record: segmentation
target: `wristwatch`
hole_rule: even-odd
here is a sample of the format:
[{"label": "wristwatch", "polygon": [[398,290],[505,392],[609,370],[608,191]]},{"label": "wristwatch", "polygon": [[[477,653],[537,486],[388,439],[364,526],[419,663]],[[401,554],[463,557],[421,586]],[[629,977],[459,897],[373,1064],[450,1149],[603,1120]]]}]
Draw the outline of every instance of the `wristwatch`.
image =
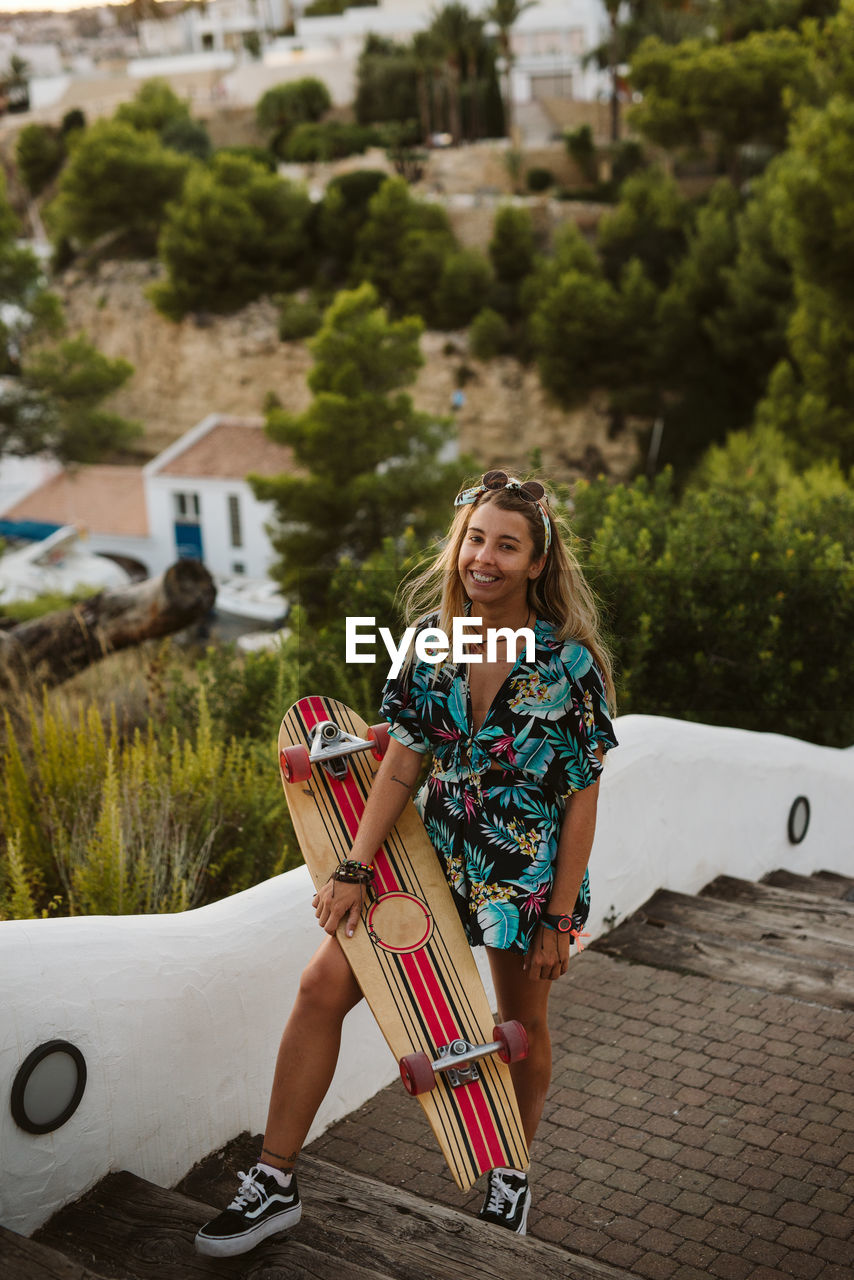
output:
[{"label": "wristwatch", "polygon": [[540,917],[540,923],[551,930],[563,933],[569,933],[574,929],[573,920],[571,914],[557,914],[543,913]]}]

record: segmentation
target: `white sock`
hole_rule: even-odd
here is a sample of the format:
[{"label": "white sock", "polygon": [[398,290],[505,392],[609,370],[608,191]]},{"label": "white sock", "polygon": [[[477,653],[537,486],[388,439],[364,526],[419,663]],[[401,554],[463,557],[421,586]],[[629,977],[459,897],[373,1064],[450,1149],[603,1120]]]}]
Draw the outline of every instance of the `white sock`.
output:
[{"label": "white sock", "polygon": [[509,1167],[496,1167],[493,1172],[512,1174],[520,1177],[527,1178],[527,1171],[524,1171]]},{"label": "white sock", "polygon": [[259,1161],[258,1168],[263,1172],[274,1176],[281,1187],[286,1188],[290,1185],[292,1174],[281,1169]]}]

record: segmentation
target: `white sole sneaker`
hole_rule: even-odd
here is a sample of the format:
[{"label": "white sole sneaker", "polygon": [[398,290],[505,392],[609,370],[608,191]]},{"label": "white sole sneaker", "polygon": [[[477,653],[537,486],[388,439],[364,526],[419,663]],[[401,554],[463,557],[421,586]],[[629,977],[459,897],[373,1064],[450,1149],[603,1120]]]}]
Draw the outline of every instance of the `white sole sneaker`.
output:
[{"label": "white sole sneaker", "polygon": [[202,1255],[212,1257],[229,1257],[238,1256],[251,1250],[268,1238],[292,1228],[301,1220],[301,1203],[292,1208],[284,1210],[247,1229],[228,1236],[205,1236],[203,1227],[197,1234],[194,1241],[196,1252]]}]

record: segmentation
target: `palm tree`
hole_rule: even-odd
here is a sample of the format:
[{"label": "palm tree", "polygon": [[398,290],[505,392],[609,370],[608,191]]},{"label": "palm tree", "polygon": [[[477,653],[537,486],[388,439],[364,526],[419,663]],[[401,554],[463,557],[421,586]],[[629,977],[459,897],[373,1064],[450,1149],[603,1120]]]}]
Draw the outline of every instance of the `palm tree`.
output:
[{"label": "palm tree", "polygon": [[512,137],[513,114],[512,93],[512,70],[514,59],[511,44],[511,36],[512,28],[523,13],[536,4],[538,0],[492,0],[492,4],[484,13],[485,19],[497,27],[497,42],[502,63],[502,94],[505,124],[505,131],[508,137]]},{"label": "palm tree", "polygon": [[432,131],[434,78],[442,63],[441,52],[430,30],[418,32],[413,36],[411,46],[416,66],[417,88],[417,95],[422,141],[426,144]]},{"label": "palm tree", "polygon": [[432,13],[430,32],[434,37],[442,53],[448,81],[449,117],[450,132],[454,143],[459,143],[462,134],[460,92],[462,62],[471,16],[465,5],[455,1]]}]

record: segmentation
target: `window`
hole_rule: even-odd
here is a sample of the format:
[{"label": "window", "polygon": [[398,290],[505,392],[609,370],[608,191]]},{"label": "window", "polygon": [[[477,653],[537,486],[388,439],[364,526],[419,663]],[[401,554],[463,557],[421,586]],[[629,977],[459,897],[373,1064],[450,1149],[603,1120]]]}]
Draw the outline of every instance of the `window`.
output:
[{"label": "window", "polygon": [[241,548],[243,545],[239,499],[238,495],[228,495],[228,511],[231,541],[231,546],[235,548]]},{"label": "window", "polygon": [[182,521],[189,520],[198,520],[200,516],[200,501],[198,493],[175,492],[173,495],[175,519]]},{"label": "window", "polygon": [[245,563],[236,561],[231,563],[231,572],[236,575],[245,575],[246,571]]}]

